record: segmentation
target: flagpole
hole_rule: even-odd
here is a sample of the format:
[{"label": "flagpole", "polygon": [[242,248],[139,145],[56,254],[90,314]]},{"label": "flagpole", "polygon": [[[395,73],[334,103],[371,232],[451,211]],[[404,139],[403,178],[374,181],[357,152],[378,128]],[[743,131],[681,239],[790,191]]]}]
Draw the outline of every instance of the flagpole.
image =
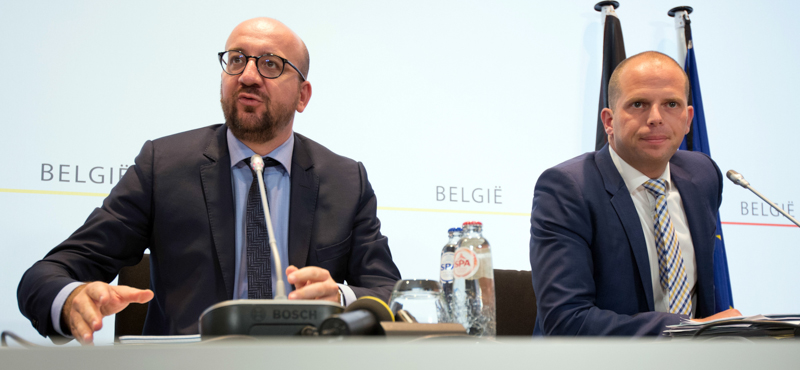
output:
[{"label": "flagpole", "polygon": [[594,5],[595,10],[601,13],[602,20],[601,27],[603,31],[601,80],[598,106],[598,110],[595,143],[595,150],[600,150],[607,142],[607,137],[601,117],[601,112],[604,108],[608,108],[608,99],[607,90],[610,77],[613,71],[620,62],[625,59],[624,43],[621,26],[615,11],[620,6],[618,1],[601,1]]},{"label": "flagpole", "polygon": [[685,34],[685,24],[693,10],[693,8],[689,6],[680,6],[672,8],[668,11],[668,15],[674,18],[678,42],[678,53],[677,60],[681,67],[685,69],[685,62],[688,45]]}]

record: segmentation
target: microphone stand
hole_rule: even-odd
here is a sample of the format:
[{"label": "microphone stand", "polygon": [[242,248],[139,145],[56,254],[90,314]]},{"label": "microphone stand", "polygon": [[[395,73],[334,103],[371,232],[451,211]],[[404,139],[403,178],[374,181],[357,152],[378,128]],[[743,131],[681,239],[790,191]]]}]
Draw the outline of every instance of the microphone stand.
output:
[{"label": "microphone stand", "polygon": [[748,181],[744,179],[742,175],[737,172],[733,170],[729,170],[726,175],[730,180],[736,184],[741,186],[749,190],[766,202],[784,216],[800,228],[800,223],[793,217],[786,212],[764,196],[750,185]]}]

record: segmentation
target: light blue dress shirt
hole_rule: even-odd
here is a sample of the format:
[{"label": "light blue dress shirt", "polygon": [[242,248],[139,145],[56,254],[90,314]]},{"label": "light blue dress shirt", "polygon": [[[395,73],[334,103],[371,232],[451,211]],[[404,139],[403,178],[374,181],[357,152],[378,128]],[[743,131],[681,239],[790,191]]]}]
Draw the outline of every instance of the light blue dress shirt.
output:
[{"label": "light blue dress shirt", "polygon": [[[291,166],[295,138],[293,133],[287,141],[265,156],[277,161],[282,165],[264,168],[264,180],[268,201],[275,239],[284,271],[272,272],[272,279],[273,293],[276,293],[277,279],[277,273],[284,274],[285,270],[288,265],[288,236],[290,201],[291,185]],[[231,160],[232,184],[235,209],[235,241],[236,251],[234,292],[233,299],[247,299],[248,293],[247,277],[246,234],[246,206],[249,190],[253,179],[251,170],[243,161],[256,153],[240,141],[228,129],[227,134],[228,148]],[[356,300],[355,294],[351,288],[343,284],[338,284],[342,297],[341,303],[346,306]],[[290,293],[293,289],[283,274],[286,294]]]},{"label": "light blue dress shirt", "polygon": [[[277,148],[265,156],[276,160],[281,165],[264,168],[264,183],[267,194],[270,217],[273,224],[273,231],[280,257],[281,264],[284,271],[272,271],[272,285],[273,295],[277,290],[277,274],[283,274],[288,264],[288,230],[291,177],[291,166],[294,143],[294,135],[290,135],[289,139]],[[227,135],[228,148],[231,160],[232,183],[235,211],[235,239],[236,255],[235,266],[234,299],[247,299],[248,295],[246,232],[246,207],[248,195],[253,179],[252,170],[242,161],[256,154],[234,136],[229,129]],[[285,290],[288,294],[292,289],[290,284],[284,280]]]}]

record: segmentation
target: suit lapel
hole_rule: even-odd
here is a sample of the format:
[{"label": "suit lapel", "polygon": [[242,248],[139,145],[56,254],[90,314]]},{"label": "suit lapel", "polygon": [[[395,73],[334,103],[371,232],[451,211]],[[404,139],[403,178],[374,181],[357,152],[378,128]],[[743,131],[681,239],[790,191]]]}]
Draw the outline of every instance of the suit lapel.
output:
[{"label": "suit lapel", "polygon": [[309,154],[303,135],[295,134],[295,141],[292,158],[291,184],[288,240],[289,264],[301,268],[306,266],[309,250],[319,187],[319,179],[312,168],[314,164]]},{"label": "suit lapel", "polygon": [[233,193],[231,179],[230,157],[227,146],[226,136],[227,128],[223,124],[217,130],[213,138],[205,150],[204,155],[209,159],[210,163],[200,166],[200,173],[206,204],[214,248],[217,255],[228,299],[233,297],[235,262],[235,237]]},{"label": "suit lapel", "polygon": [[611,203],[621,222],[626,235],[637,266],[650,311],[654,311],[654,302],[648,252],[637,210],[626,186],[610,155],[608,144],[599,151],[595,157],[596,164],[602,176],[605,188],[611,198]]}]

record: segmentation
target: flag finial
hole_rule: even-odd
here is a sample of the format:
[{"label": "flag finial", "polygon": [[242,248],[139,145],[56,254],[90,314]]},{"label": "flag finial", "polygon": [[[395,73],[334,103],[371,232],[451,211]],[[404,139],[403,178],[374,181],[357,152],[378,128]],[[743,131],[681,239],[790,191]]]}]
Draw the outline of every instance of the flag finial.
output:
[{"label": "flag finial", "polygon": [[690,14],[693,12],[693,8],[689,6],[680,6],[672,8],[668,11],[668,15],[673,18],[678,12],[685,11],[688,13],[686,14]]},{"label": "flag finial", "polygon": [[596,4],[595,3],[594,9],[599,12],[602,12],[602,8],[605,6],[611,6],[615,9],[619,8],[619,6],[620,6],[618,1],[601,1]]}]

